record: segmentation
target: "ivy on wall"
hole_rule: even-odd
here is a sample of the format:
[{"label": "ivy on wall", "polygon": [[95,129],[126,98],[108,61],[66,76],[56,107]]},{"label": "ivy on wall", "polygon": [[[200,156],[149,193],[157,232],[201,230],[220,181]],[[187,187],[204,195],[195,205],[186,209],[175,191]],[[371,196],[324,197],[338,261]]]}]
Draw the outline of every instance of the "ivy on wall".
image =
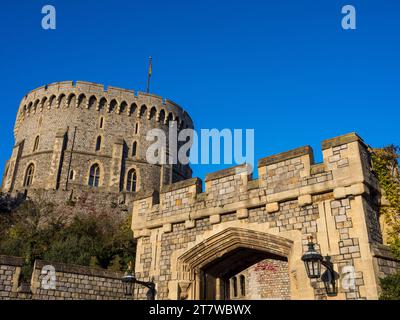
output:
[{"label": "ivy on wall", "polygon": [[400,179],[398,161],[397,162],[399,147],[397,147],[392,145],[381,149],[374,149],[372,156],[373,169],[378,179],[380,186],[389,205],[381,206],[380,212],[383,216],[388,227],[387,233],[388,237],[388,242],[392,249],[395,256],[400,260]]}]

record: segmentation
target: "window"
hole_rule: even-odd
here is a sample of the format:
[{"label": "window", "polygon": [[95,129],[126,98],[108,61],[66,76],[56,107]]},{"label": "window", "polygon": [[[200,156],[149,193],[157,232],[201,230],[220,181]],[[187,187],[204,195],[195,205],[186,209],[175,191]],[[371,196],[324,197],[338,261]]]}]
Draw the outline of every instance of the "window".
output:
[{"label": "window", "polygon": [[74,180],[75,174],[74,170],[72,170],[70,171],[69,180]]},{"label": "window", "polygon": [[38,150],[39,142],[39,136],[36,136],[34,143],[33,152],[34,152]]},{"label": "window", "polygon": [[26,172],[24,182],[24,186],[27,187],[31,186],[33,181],[34,171],[34,165],[32,164],[30,164],[27,169]]},{"label": "window", "polygon": [[130,169],[132,170],[129,170],[127,177],[126,191],[129,192],[136,192],[137,178],[137,177],[135,169]]},{"label": "window", "polygon": [[95,151],[99,151],[101,148],[101,143],[102,139],[101,136],[98,136],[96,140],[96,144]]},{"label": "window", "polygon": [[241,296],[245,296],[246,295],[245,286],[245,277],[244,275],[240,275],[240,286]]},{"label": "window", "polygon": [[137,154],[137,142],[135,142],[137,141],[133,142],[132,149],[132,157],[135,157]]},{"label": "window", "polygon": [[138,123],[136,123],[135,128],[135,134],[139,133],[138,132]]},{"label": "window", "polygon": [[89,186],[93,187],[97,187],[99,186],[100,174],[100,168],[98,164],[93,164],[90,169],[89,182]]},{"label": "window", "polygon": [[232,282],[233,292],[233,296],[236,297],[238,296],[237,279],[236,277],[233,277]]},{"label": "window", "polygon": [[99,124],[99,128],[102,129],[104,124],[104,118],[102,117],[101,116]]}]

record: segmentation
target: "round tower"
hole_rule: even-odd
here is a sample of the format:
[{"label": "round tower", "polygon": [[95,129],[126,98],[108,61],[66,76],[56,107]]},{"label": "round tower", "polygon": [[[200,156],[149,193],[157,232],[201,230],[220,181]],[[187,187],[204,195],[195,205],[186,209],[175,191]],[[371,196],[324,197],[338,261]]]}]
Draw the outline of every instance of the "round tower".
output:
[{"label": "round tower", "polygon": [[110,193],[131,193],[160,189],[160,185],[179,181],[191,177],[192,172],[188,165],[163,166],[151,164],[146,161],[146,151],[151,142],[146,141],[146,132],[154,127],[165,131],[167,138],[170,126],[177,125],[177,131],[186,128],[193,128],[193,123],[189,115],[176,103],[158,96],[109,86],[79,81],[66,81],[52,84],[38,88],[30,92],[22,99],[18,112],[14,129],[15,143],[11,157],[5,168],[2,188],[3,192],[30,192],[30,190],[91,190]]}]

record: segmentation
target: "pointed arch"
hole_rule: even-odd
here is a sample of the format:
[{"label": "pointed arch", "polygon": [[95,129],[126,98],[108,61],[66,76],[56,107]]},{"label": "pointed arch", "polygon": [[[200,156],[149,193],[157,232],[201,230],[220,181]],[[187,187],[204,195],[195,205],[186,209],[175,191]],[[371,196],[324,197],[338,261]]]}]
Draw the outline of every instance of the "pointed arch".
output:
[{"label": "pointed arch", "polygon": [[124,113],[127,109],[128,104],[127,103],[126,101],[122,101],[119,106],[118,111],[119,114]]},{"label": "pointed arch", "polygon": [[90,168],[89,172],[89,176],[88,185],[92,187],[99,187],[100,185],[101,172],[100,167],[98,163],[94,163]]},{"label": "pointed arch", "polygon": [[95,150],[96,152],[101,150],[102,144],[102,137],[100,134],[99,137],[98,135],[96,139]]},{"label": "pointed arch", "polygon": [[126,191],[129,192],[136,192],[137,190],[137,174],[135,169],[133,168],[129,170],[127,174],[126,187]]},{"label": "pointed arch", "polygon": [[102,97],[99,102],[97,109],[99,111],[104,110],[107,105],[107,101],[105,97]]},{"label": "pointed arch", "polygon": [[115,111],[115,109],[116,111],[118,107],[118,103],[116,99],[112,99],[109,105],[108,113],[109,111],[110,113]]},{"label": "pointed arch", "polygon": [[58,108],[63,108],[65,105],[66,99],[66,95],[63,93],[59,95],[58,100]]},{"label": "pointed arch", "polygon": [[287,258],[289,257],[293,243],[292,241],[282,237],[263,232],[241,228],[229,227],[222,231],[211,236],[190,249],[178,258],[178,271],[184,271],[197,269],[203,267],[216,259],[216,258],[240,248],[247,248],[260,251]]},{"label": "pointed arch", "polygon": [[164,124],[165,120],[166,114],[164,110],[165,109],[161,109],[159,113],[158,118],[157,120],[161,123]]},{"label": "pointed arch", "polygon": [[24,184],[24,187],[28,187],[32,185],[34,177],[35,167],[33,163],[30,163],[27,168],[25,172]]},{"label": "pointed arch", "polygon": [[157,114],[157,110],[155,106],[153,106],[150,111],[149,114],[149,120],[156,119]]},{"label": "pointed arch", "polygon": [[146,105],[142,105],[140,109],[140,111],[138,115],[139,118],[146,117],[147,109]]},{"label": "pointed arch", "polygon": [[67,103],[67,108],[71,107],[75,107],[76,105],[76,95],[72,93],[68,96]]},{"label": "pointed arch", "polygon": [[93,107],[93,109],[97,107],[97,100],[96,96],[92,95],[89,99],[88,105],[88,109],[92,109]]},{"label": "pointed arch", "polygon": [[39,105],[40,101],[38,98],[33,105],[33,111],[36,112]]},{"label": "pointed arch", "polygon": [[33,152],[37,151],[39,147],[39,144],[40,138],[38,134],[35,138],[34,142],[33,151]]},{"label": "pointed arch", "polygon": [[48,108],[51,109],[56,107],[56,103],[57,103],[56,97],[55,95],[51,95],[49,99]]},{"label": "pointed arch", "polygon": [[77,107],[80,108],[86,108],[87,98],[86,100],[86,95],[82,93],[83,94],[80,94],[78,98],[78,102]]},{"label": "pointed arch", "polygon": [[136,103],[132,103],[129,109],[128,114],[129,115],[135,114],[137,111],[137,107]]},{"label": "pointed arch", "polygon": [[31,107],[32,109],[33,102],[32,101],[30,102],[29,103],[27,107],[27,113],[29,114],[31,111]]},{"label": "pointed arch", "polygon": [[47,97],[43,97],[40,104],[40,108],[42,111],[44,107],[45,109],[47,102]]}]

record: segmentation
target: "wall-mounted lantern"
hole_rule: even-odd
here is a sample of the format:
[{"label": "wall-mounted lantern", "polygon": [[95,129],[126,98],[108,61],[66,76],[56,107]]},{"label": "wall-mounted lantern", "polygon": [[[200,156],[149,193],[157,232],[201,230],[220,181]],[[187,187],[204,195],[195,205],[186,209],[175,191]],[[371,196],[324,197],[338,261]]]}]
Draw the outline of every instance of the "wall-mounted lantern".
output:
[{"label": "wall-mounted lantern", "polygon": [[[334,267],[330,256],[323,257],[320,253],[315,250],[315,245],[313,242],[312,237],[309,237],[308,250],[301,258],[305,265],[307,276],[311,279],[316,279],[321,278],[324,284],[326,292],[328,296],[336,296],[338,291],[337,284],[338,274],[334,271]],[[321,264],[326,268],[326,271],[321,275]]]},{"label": "wall-mounted lantern", "polygon": [[155,300],[155,284],[152,282],[141,281],[135,278],[132,271],[132,264],[130,261],[128,264],[128,268],[124,276],[123,276],[121,280],[124,286],[125,295],[128,296],[132,296],[134,292],[136,284],[144,286],[149,289],[146,295],[147,295],[147,300]]}]

